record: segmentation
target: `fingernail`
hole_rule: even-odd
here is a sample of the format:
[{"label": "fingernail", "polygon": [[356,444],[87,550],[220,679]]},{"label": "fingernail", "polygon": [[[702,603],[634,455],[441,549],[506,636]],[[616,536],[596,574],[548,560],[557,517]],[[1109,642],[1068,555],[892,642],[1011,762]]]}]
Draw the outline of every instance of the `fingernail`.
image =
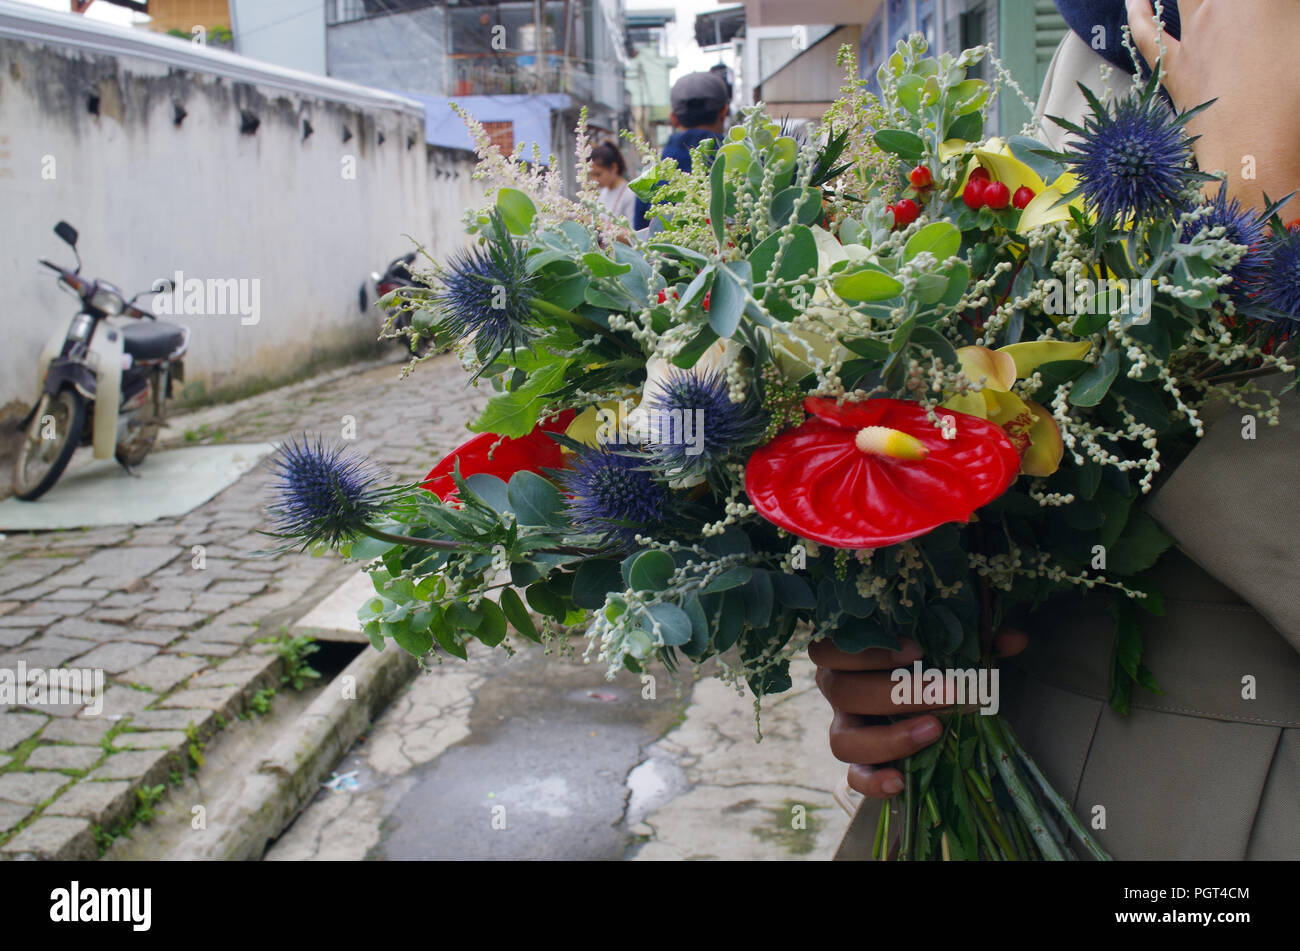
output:
[{"label": "fingernail", "polygon": [[882,791],[889,795],[895,795],[903,791],[904,785],[901,779],[895,777],[887,780],[882,783]]},{"label": "fingernail", "polygon": [[928,742],[936,738],[942,730],[937,720],[932,719],[928,719],[919,723],[910,730],[910,735],[913,740],[917,742]]}]

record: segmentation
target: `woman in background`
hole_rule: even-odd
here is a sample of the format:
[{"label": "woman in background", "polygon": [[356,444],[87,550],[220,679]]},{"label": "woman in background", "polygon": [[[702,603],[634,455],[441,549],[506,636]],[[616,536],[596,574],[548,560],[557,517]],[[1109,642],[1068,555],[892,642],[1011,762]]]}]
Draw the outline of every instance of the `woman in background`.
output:
[{"label": "woman in background", "polygon": [[632,221],[635,211],[636,197],[628,185],[626,174],[626,163],[619,149],[612,142],[604,142],[593,147],[589,167],[589,175],[599,186],[600,200],[611,216]]}]

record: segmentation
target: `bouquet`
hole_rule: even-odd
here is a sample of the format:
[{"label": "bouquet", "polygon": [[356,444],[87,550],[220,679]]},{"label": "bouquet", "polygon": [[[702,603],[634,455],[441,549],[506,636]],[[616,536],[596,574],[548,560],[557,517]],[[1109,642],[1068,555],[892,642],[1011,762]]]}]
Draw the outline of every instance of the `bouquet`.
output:
[{"label": "bouquet", "polygon": [[[509,648],[508,635],[541,642],[585,630],[589,653],[614,672],[715,661],[720,675],[762,698],[789,688],[789,658],[820,637],[851,653],[916,640],[926,657],[898,701],[945,699],[996,668],[992,637],[1002,624],[1073,588],[1110,596],[1115,624],[1110,704],[1126,713],[1132,689],[1160,690],[1142,658],[1141,616],[1162,611],[1160,594],[1145,574],[1172,542],[1138,504],[1203,432],[1202,407],[1219,399],[1276,422],[1280,400],[1259,379],[1296,372],[1284,346],[1300,312],[1300,235],[1226,197],[1207,198],[1184,125],[1196,110],[1175,115],[1160,99],[1156,77],[1109,103],[1088,94],[1092,113],[1059,153],[1030,135],[984,138],[985,110],[1001,86],[967,76],[986,48],[932,58],[914,35],[879,69],[880,98],[870,96],[847,52],[849,78],[817,135],[800,138],[755,106],[719,141],[700,145],[690,174],[665,161],[634,182],[658,222],[644,239],[604,218],[591,190],[566,199],[555,171],[495,151],[475,124],[493,203],[467,220],[474,243],[383,303],[411,313],[411,334],[455,347],[472,376],[495,387],[469,439],[416,484],[389,485],[371,464],[339,448],[302,442],[283,449],[272,516],[279,536],[369,562],[375,593],[358,614],[374,646],[465,657],[469,640]],[[882,809],[876,855],[907,860],[1107,857],[974,686],[943,712],[944,737],[899,765],[907,780],[896,819]]]}]

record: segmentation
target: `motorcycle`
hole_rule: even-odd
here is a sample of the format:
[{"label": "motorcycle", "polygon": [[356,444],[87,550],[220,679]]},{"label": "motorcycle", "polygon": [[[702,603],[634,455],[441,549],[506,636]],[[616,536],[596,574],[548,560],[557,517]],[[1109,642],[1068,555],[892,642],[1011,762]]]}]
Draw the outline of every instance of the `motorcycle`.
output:
[{"label": "motorcycle", "polygon": [[[414,250],[392,260],[383,274],[372,272],[369,281],[363,284],[359,293],[359,304],[362,314],[368,311],[368,294],[370,286],[374,288],[375,304],[379,303],[386,295],[395,290],[419,286],[411,273],[410,268],[418,255]],[[408,331],[412,322],[412,308],[408,306],[386,307],[386,321],[391,321],[385,335],[399,341],[404,349],[411,350],[411,337]],[[423,355],[432,344],[431,338],[422,334],[416,344],[415,354]]]},{"label": "motorcycle", "polygon": [[[53,231],[72,248],[78,265],[71,271],[42,258],[39,263],[57,273],[59,285],[78,296],[82,307],[65,330],[52,335],[42,351],[37,367],[41,393],[20,426],[26,431],[15,462],[12,490],[19,499],[34,501],[56,484],[79,445],[90,444],[97,460],[113,456],[130,475],[153,449],[175,381],[183,380],[183,356],[188,346],[189,328],[161,321],[134,303],[143,295],[170,290],[166,280],[129,300],[110,282],[82,277],[77,230],[62,220]],[[107,317],[132,317],[141,322],[118,326],[107,323]]]}]

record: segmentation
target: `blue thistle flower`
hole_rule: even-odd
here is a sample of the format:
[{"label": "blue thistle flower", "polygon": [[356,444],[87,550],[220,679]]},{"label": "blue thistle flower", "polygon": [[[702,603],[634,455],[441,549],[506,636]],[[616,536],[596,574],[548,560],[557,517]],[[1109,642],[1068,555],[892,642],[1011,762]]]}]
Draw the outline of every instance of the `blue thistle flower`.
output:
[{"label": "blue thistle flower", "polygon": [[604,450],[581,447],[573,466],[562,474],[563,487],[570,496],[568,503],[569,517],[579,531],[602,535],[607,539],[630,546],[637,531],[663,520],[668,499],[666,489],[646,470],[644,458]]},{"label": "blue thistle flower", "polygon": [[327,446],[318,439],[313,443],[293,439],[281,446],[271,461],[276,481],[272,484],[273,499],[268,509],[277,536],[298,539],[304,547],[322,542],[332,549],[354,537],[381,511],[391,496],[390,491],[382,487],[383,470],[366,458],[337,446]]},{"label": "blue thistle flower", "polygon": [[1259,215],[1253,208],[1244,208],[1236,198],[1228,199],[1226,183],[1220,187],[1209,213],[1184,229],[1183,240],[1188,241],[1197,233],[1220,227],[1224,229],[1224,239],[1247,248],[1247,252],[1230,271],[1233,281],[1225,290],[1239,311],[1250,313],[1255,303],[1256,289],[1271,267],[1266,226],[1267,216]]},{"label": "blue thistle flower", "polygon": [[532,326],[531,300],[535,296],[534,279],[527,271],[525,250],[520,243],[509,237],[503,227],[491,229],[488,244],[459,251],[440,271],[441,288],[431,295],[432,303],[441,313],[440,331],[460,341],[473,335],[475,350],[480,364],[488,365],[504,350],[525,346],[537,332]]},{"label": "blue thistle flower", "polygon": [[1082,127],[1054,117],[1055,122],[1078,136],[1081,141],[1072,142],[1063,158],[1078,177],[1085,203],[1107,227],[1118,228],[1133,219],[1151,219],[1170,216],[1183,204],[1185,191],[1195,182],[1209,178],[1191,167],[1192,140],[1185,132],[1185,122],[1204,106],[1173,116],[1154,93],[1154,82],[1145,90],[1105,106],[1083,84],[1079,84],[1093,110]]},{"label": "blue thistle flower", "polygon": [[725,376],[717,370],[701,374],[674,370],[648,402],[652,424],[648,442],[653,462],[664,469],[670,478],[699,477],[720,465],[728,454],[759,441],[765,429],[760,408],[752,396],[742,403],[731,402]]},{"label": "blue thistle flower", "polygon": [[1268,245],[1270,264],[1264,272],[1256,286],[1257,292],[1256,299],[1265,316],[1287,322],[1289,331],[1294,332],[1300,322],[1300,230],[1284,229],[1274,235]]}]

